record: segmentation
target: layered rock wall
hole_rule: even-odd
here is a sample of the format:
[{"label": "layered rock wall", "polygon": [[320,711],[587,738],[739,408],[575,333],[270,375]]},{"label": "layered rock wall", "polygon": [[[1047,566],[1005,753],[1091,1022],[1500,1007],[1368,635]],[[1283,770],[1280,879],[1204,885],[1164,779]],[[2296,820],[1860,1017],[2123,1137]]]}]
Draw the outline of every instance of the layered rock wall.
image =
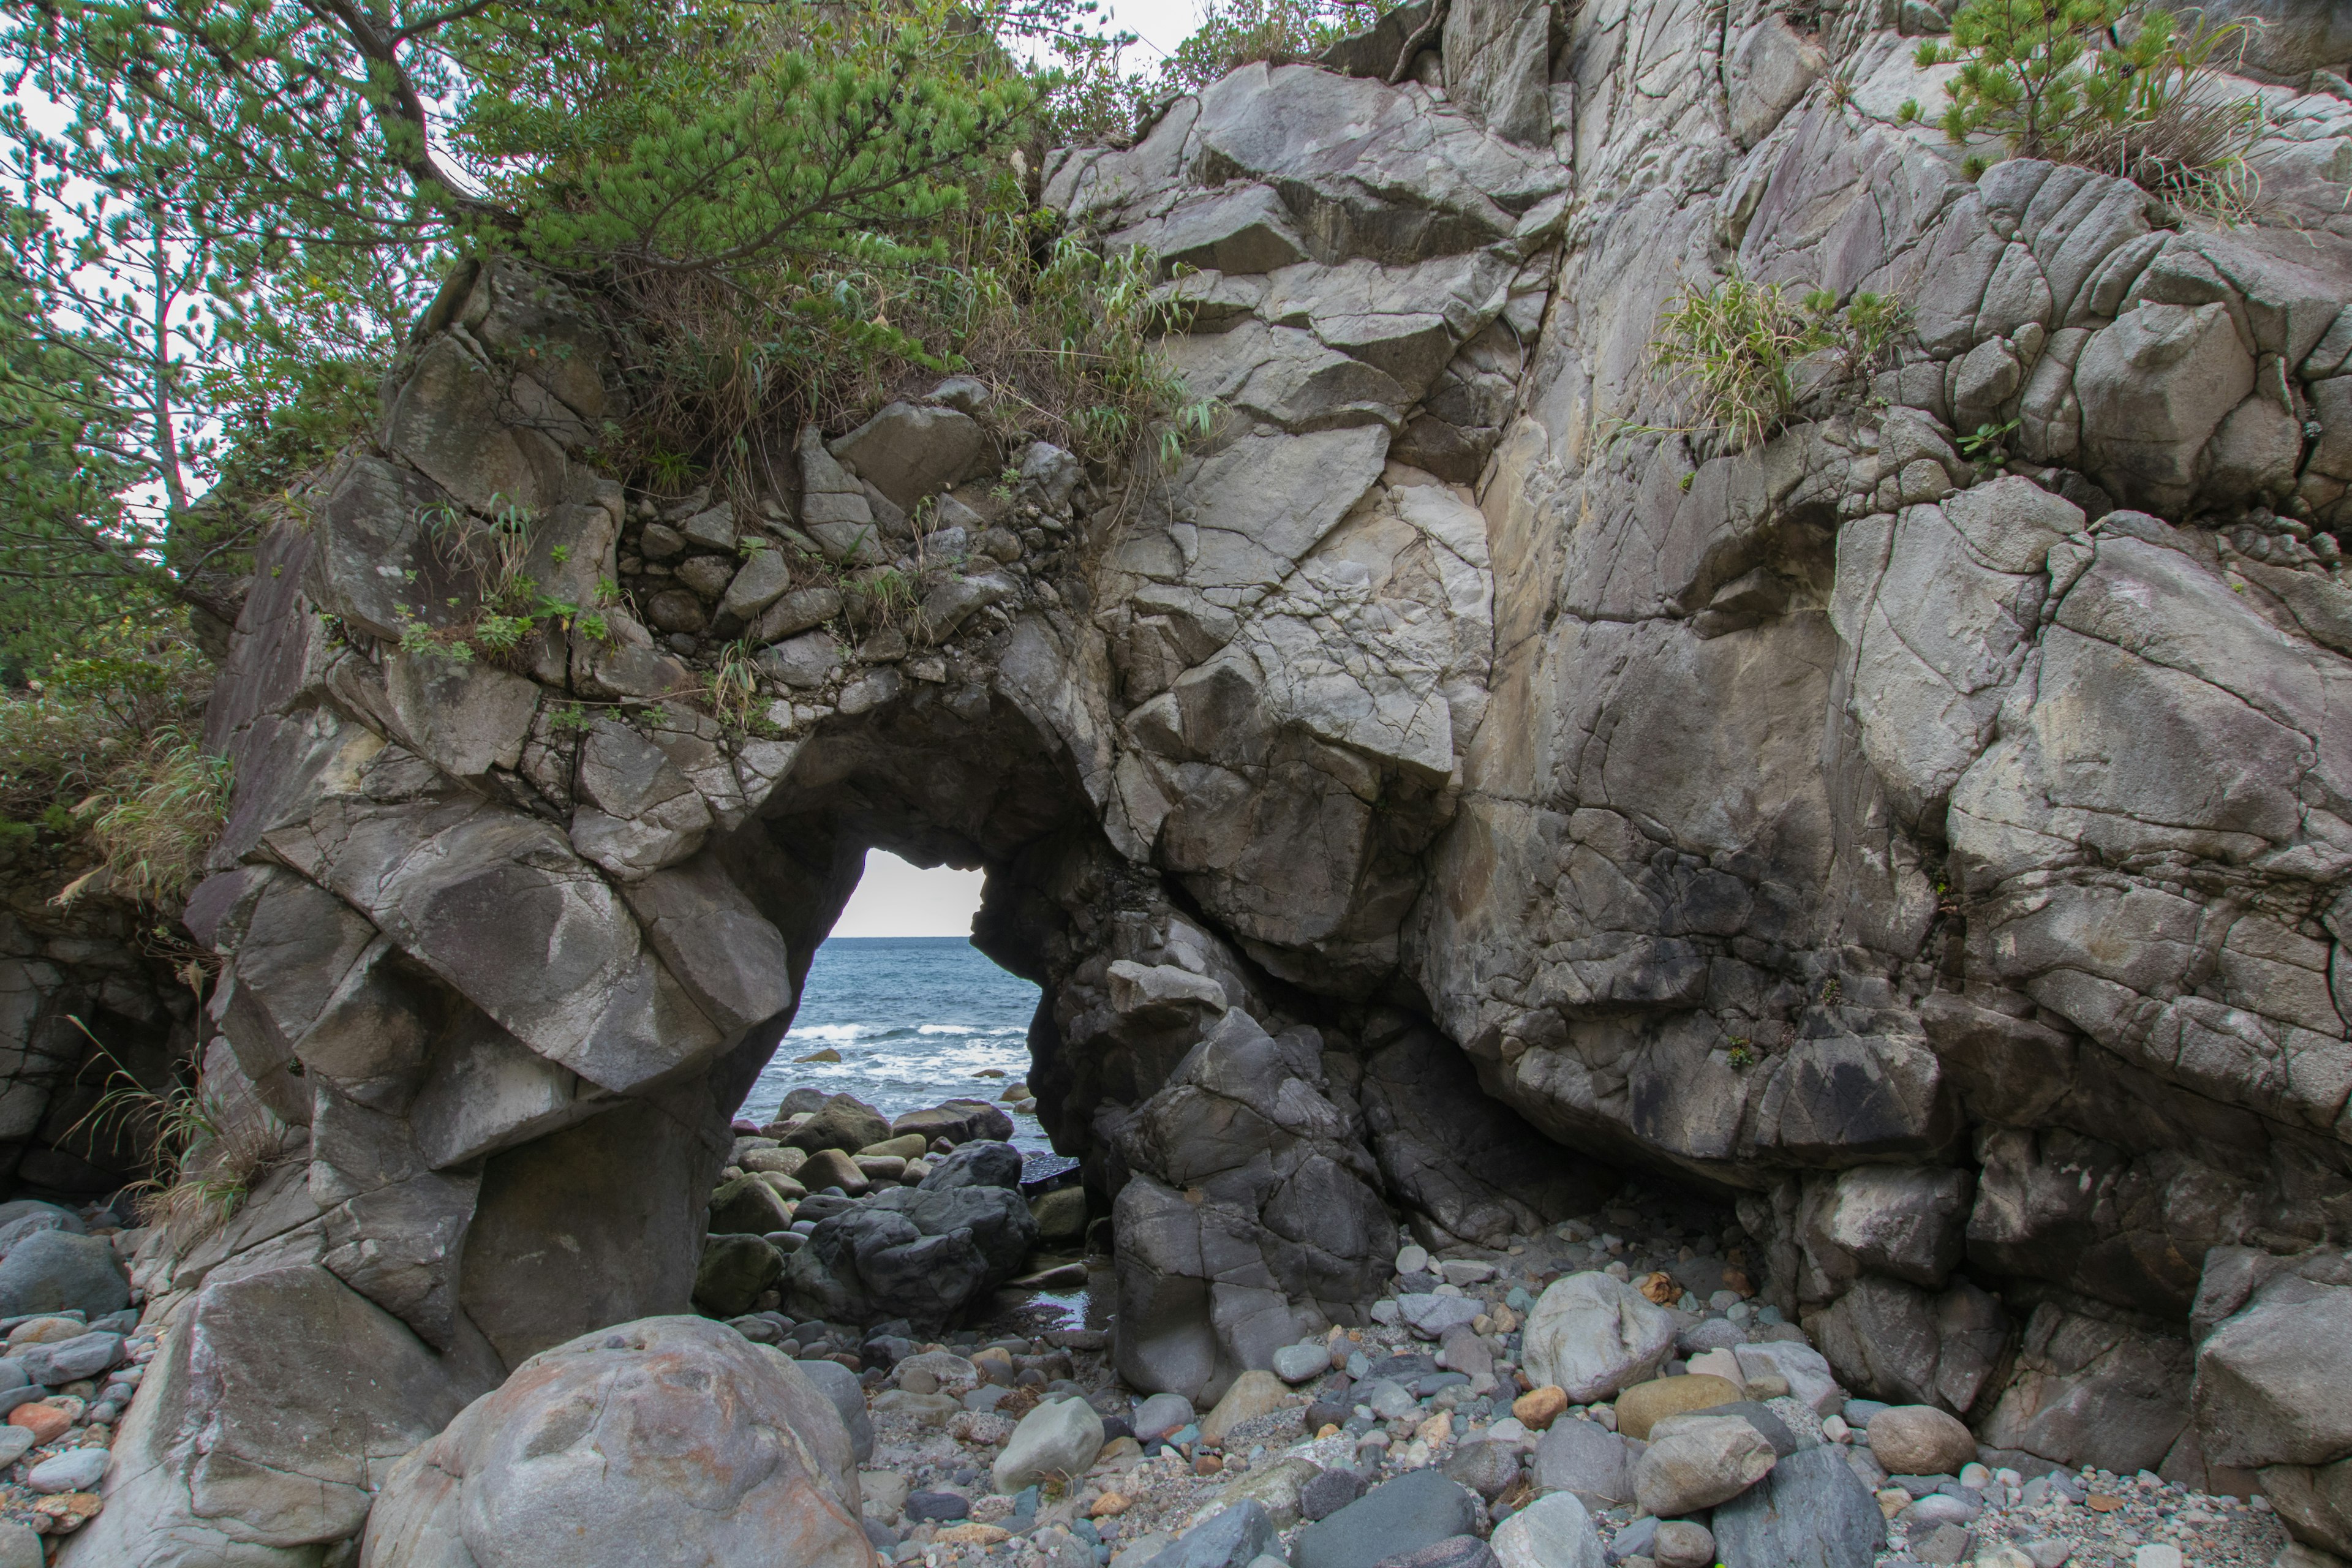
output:
[{"label": "layered rock wall", "polygon": [[[2024,160],[1966,179],[1954,151],[1895,112],[1937,86],[1872,11],[1456,0],[1412,58],[1412,11],[1314,66],[1252,67],[1170,106],[1131,147],[1057,156],[1044,197],[1075,224],[1179,263],[1170,355],[1220,420],[1172,471],[1091,472],[954,380],[840,435],[799,431],[758,494],[636,497],[593,468],[591,437],[630,413],[603,314],[503,263],[460,269],[405,354],[379,440],[323,477],[262,558],[211,721],[239,780],[228,834],[188,923],[226,958],[206,1061],[293,1127],[298,1148],[230,1224],[150,1271],[181,1349],[121,1437],[139,1489],[80,1536],[74,1561],[143,1561],[188,1541],[226,1563],[308,1564],[353,1526],[259,1416],[209,1437],[200,1373],[255,1413],[308,1397],[239,1346],[273,1312],[346,1336],[402,1374],[316,1443],[360,1467],[545,1349],[603,1324],[683,1309],[729,1119],[789,1022],[799,980],[871,845],[991,871],[977,941],[1046,992],[1031,1036],[1041,1114],[1119,1232],[1119,1366],[1132,1383],[1210,1395],[1306,1330],[1351,1319],[1381,1280],[1399,1214],[1432,1246],[1496,1245],[1593,1206],[1633,1166],[1736,1200],[1768,1279],[1857,1392],[1961,1413],[1995,1448],[2265,1487],[2311,1542],[2344,1541],[2351,1447],[2275,1352],[2347,1294],[2352,617],[2336,539],[2352,476],[2352,231],[2341,213],[2352,104],[2271,88],[2259,221],[2228,231],[2179,221],[2126,182]],[[1663,302],[1737,267],[1756,279],[1897,298],[1911,329],[1864,398],[1816,403],[1753,450],[1693,436],[1646,354]],[[499,649],[483,639],[519,575],[577,608]],[[736,638],[759,649],[748,710],[719,661]]]}]

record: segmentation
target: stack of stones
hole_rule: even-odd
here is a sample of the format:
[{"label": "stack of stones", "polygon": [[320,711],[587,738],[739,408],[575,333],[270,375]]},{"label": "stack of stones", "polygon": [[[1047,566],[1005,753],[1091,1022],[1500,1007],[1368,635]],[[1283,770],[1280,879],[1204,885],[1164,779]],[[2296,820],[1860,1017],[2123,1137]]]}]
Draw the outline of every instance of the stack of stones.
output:
[{"label": "stack of stones", "polygon": [[115,1429],[131,1405],[157,1349],[157,1329],[144,1328],[121,1259],[146,1233],[125,1229],[111,1209],[98,1207],[82,1214],[32,1199],[0,1205],[0,1325],[6,1345],[0,1364],[0,1568],[37,1568],[44,1559],[40,1536],[68,1533],[99,1514]]},{"label": "stack of stones", "polygon": [[[890,1119],[852,1097],[801,1089],[787,1096],[776,1120],[764,1126],[740,1125],[730,1160],[711,1199],[706,1248],[694,1290],[697,1308],[717,1318],[790,1311],[801,1319],[864,1325],[906,1317],[934,1328],[955,1316],[978,1292],[1016,1273],[1040,1237],[1069,1242],[1084,1235],[1085,1194],[1072,1187],[1039,1195],[1034,1206],[1021,1196],[1024,1161],[1009,1143],[1011,1118],[987,1100],[958,1100]],[[951,1258],[918,1246],[925,1237],[968,1233]]]}]

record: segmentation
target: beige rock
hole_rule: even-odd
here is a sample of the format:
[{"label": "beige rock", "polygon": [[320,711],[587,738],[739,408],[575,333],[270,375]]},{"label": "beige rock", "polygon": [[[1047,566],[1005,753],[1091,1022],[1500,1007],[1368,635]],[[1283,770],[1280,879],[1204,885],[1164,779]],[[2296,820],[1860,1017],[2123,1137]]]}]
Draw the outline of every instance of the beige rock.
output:
[{"label": "beige rock", "polygon": [[1234,1426],[1244,1421],[1271,1412],[1283,1405],[1287,1389],[1271,1371],[1253,1370],[1243,1373],[1200,1424],[1203,1441],[1222,1445]]},{"label": "beige rock", "polygon": [[1951,1475],[1976,1459],[1976,1438],[1967,1426],[1948,1413],[1926,1405],[1896,1405],[1875,1413],[1867,1429],[1868,1444],[1880,1465],[1891,1474]]},{"label": "beige rock", "polygon": [[1618,1432],[1630,1438],[1647,1440],[1654,1424],[1667,1416],[1736,1402],[1745,1397],[1741,1384],[1718,1376],[1701,1374],[1657,1379],[1624,1389],[1614,1402]]},{"label": "beige rock", "polygon": [[1528,1391],[1513,1401],[1512,1413],[1528,1430],[1544,1431],[1569,1408],[1570,1401],[1565,1392],[1556,1385],[1547,1384]]},{"label": "beige rock", "polygon": [[1770,1472],[1778,1458],[1769,1442],[1748,1422],[1735,1417],[1713,1417],[1693,1416],[1645,1449],[1633,1465],[1635,1496],[1643,1510],[1664,1519],[1727,1501]]}]

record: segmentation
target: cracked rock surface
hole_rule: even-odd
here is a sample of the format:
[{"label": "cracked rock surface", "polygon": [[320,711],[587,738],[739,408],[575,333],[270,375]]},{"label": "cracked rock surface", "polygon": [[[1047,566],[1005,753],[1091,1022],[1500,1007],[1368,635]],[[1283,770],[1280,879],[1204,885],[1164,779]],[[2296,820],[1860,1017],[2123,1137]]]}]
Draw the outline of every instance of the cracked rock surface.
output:
[{"label": "cracked rock surface", "polygon": [[[1077,226],[1175,262],[1169,358],[1220,416],[1169,474],[1087,468],[957,377],[840,430],[797,430],[767,492],[637,495],[593,466],[588,431],[630,409],[602,307],[503,262],[460,267],[392,379],[382,437],[315,477],[259,557],[208,721],[237,778],[226,834],[185,924],[225,964],[200,1025],[139,995],[159,1031],[201,1028],[206,1079],[284,1126],[283,1155],[225,1226],[152,1242],[138,1278],[165,1351],[119,1436],[109,1506],[68,1547],[69,1565],[141,1561],[141,1539],[273,1568],[351,1537],[384,1464],[536,1355],[611,1324],[685,1312],[738,1109],[870,847],[989,870],[978,944],[1042,988],[1029,1086],[1117,1247],[1114,1365],[1133,1384],[1212,1405],[1307,1336],[1369,1328],[1400,1223],[1441,1259],[1540,1235],[1640,1173],[1737,1213],[1749,1290],[1819,1347],[1821,1388],[1959,1418],[2000,1469],[2150,1470],[2200,1493],[2263,1494],[2305,1549],[2352,1554],[2352,1446],[2336,1379],[2295,1348],[2338,1342],[2352,1209],[2352,602],[2338,533],[2352,518],[2352,101],[2263,82],[2263,211],[2230,229],[2168,213],[2127,182],[2026,159],[1965,178],[1955,151],[1894,111],[1935,88],[1873,7],[1610,0],[1580,8],[1455,0],[1438,25],[1349,41],[1321,64],[1253,65],[1169,105],[1131,146],[1056,153],[1042,200]],[[1899,299],[1911,328],[1860,400],[1817,399],[1750,449],[1697,436],[1646,353],[1673,289],[1737,266],[1753,279]],[[311,1470],[189,1471],[208,1420],[255,1432],[300,1391],[245,1363],[254,1317],[342,1335],[369,1367]],[[500,591],[493,556],[448,543],[508,505],[529,510],[531,579],[580,608],[493,658],[449,656]],[[0,989],[41,1042],[94,970],[10,926]],[[22,1145],[60,1070],[42,1042],[0,1100]],[[749,707],[709,700],[721,647],[754,642]],[[2284,58],[2332,47],[2316,25],[2272,39]]]}]

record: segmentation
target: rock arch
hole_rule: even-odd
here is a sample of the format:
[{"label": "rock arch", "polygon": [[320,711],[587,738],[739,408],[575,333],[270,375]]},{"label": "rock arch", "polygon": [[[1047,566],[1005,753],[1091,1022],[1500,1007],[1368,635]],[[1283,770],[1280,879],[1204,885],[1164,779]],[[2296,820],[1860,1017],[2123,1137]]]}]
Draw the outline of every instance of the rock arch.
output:
[{"label": "rock arch", "polygon": [[[184,1540],[232,1563],[310,1568],[364,1509],[370,1460],[414,1445],[522,1351],[586,1320],[677,1306],[730,1112],[782,1032],[804,957],[845,897],[846,854],[875,842],[990,868],[980,941],[1047,992],[1032,1038],[1045,1120],[1119,1224],[1120,1367],[1140,1385],[1212,1390],[1303,1323],[1358,1310],[1399,1214],[1430,1240],[1496,1243],[1596,1200],[1601,1159],[1668,1173],[1737,1202],[1775,1305],[1801,1320],[1855,1391],[1949,1407],[1995,1448],[2270,1488],[2305,1541],[2344,1543],[2340,1445],[2271,1442],[2276,1321],[2350,1322],[2346,727],[2348,251],[2321,163],[2282,152],[2265,192],[2309,219],[2287,260],[2263,233],[2159,229],[2129,184],[2023,159],[1968,180],[1932,135],[1850,111],[1925,89],[1863,10],[1822,10],[1818,37],[1753,4],[1709,23],[1647,0],[1585,10],[1458,0],[1417,64],[1375,39],[1316,66],[1250,67],[1169,107],[1133,147],[1056,155],[1044,200],[1069,217],[1192,266],[1171,354],[1229,418],[1171,474],[1092,474],[993,424],[972,387],[950,384],[797,448],[779,494],[649,508],[584,460],[588,430],[627,411],[593,310],[503,264],[457,274],[401,365],[380,441],[320,479],[261,558],[212,721],[239,775],[230,829],[189,925],[230,958],[208,1064],[305,1131],[233,1224],[177,1260],[173,1359],[121,1436],[133,1478],[73,1560],[162,1562]],[[1622,432],[1680,418],[1641,353],[1668,290],[1737,260],[1753,277],[1902,297],[1915,333],[1861,407],[1821,406],[1752,451]],[[478,616],[488,555],[445,546],[516,503],[535,516],[530,574],[583,607],[610,574],[645,608],[466,663],[436,653]],[[722,724],[695,694],[719,637],[761,645],[763,725]],[[332,1432],[271,1426],[352,1359],[396,1371],[399,1398],[353,1398]],[[1966,454],[1960,433],[2018,421],[2004,471]],[[903,560],[914,603],[894,625],[876,573]],[[265,1352],[253,1322],[310,1325]],[[969,478],[1013,468],[1010,501]]]}]

